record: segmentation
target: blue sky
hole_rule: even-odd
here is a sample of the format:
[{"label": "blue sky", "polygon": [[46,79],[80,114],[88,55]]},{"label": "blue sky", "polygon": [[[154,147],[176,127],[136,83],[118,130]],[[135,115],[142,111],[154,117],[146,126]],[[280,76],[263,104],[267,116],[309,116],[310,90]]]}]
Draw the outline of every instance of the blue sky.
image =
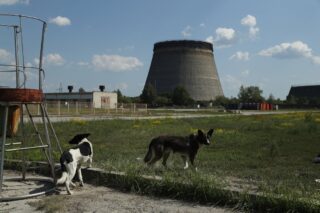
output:
[{"label": "blue sky", "polygon": [[[125,0],[0,0],[0,13],[11,13],[35,16],[47,21],[48,25],[46,33],[44,54],[45,84],[44,88],[46,92],[57,92],[61,84],[65,92],[68,85],[73,85],[77,91],[82,86],[86,91],[97,90],[99,85],[104,84],[109,92],[119,88],[125,96],[133,96],[140,95],[148,73],[152,57],[154,43],[167,40],[184,39],[208,41],[213,43],[215,60],[225,96],[230,97],[236,97],[240,86],[259,86],[263,91],[263,96],[268,97],[271,93],[277,98],[285,99],[291,85],[320,84],[320,0],[299,1],[295,0],[271,0],[267,1],[245,0]],[[23,30],[25,55],[25,63],[29,65],[37,65],[40,30],[39,25],[26,21]],[[11,30],[4,28],[0,28],[0,63],[11,64],[14,58]],[[0,73],[0,86],[10,86],[14,85],[12,74]],[[27,87],[35,87],[37,80],[36,75],[31,70],[28,74]],[[6,24],[16,20],[0,17],[0,24]]]}]

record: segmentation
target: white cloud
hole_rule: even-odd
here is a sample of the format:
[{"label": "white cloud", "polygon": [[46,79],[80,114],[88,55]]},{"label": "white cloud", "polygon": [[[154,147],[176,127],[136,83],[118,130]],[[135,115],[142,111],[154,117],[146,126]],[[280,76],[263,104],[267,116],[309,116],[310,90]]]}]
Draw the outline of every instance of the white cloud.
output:
[{"label": "white cloud", "polygon": [[64,26],[71,25],[71,20],[69,18],[60,16],[56,16],[58,17],[52,18],[49,20],[49,23],[55,24],[59,26]]},{"label": "white cloud", "polygon": [[264,56],[266,56],[278,58],[288,58],[303,57],[310,56],[312,51],[308,46],[308,45],[300,41],[294,41],[296,42],[288,43],[282,43],[278,45],[276,45],[267,49],[265,49],[259,52],[259,55]]},{"label": "white cloud", "polygon": [[139,67],[143,66],[142,62],[138,59],[134,57],[126,57],[118,55],[108,55],[102,54],[104,55],[94,55],[92,59],[92,63],[95,68],[99,70],[104,70],[118,72],[132,70],[138,67]]},{"label": "white cloud", "polygon": [[237,51],[236,53],[232,55],[229,59],[232,60],[247,61],[249,60],[249,54],[250,53],[246,52]]},{"label": "white cloud", "polygon": [[0,49],[0,62],[4,63],[8,63],[12,60],[12,56],[11,53],[4,49]]},{"label": "white cloud", "polygon": [[221,28],[217,28],[215,32],[216,33],[215,38],[213,36],[209,36],[206,40],[208,42],[214,43],[213,44],[214,46],[219,47],[229,47],[236,42],[236,33],[234,29],[230,28],[225,28],[219,27]]},{"label": "white cloud", "polygon": [[45,58],[45,62],[47,62],[48,64],[57,65],[55,66],[60,66],[64,64],[65,62],[65,61],[61,55],[57,53],[52,53],[54,54],[48,54]]},{"label": "white cloud", "polygon": [[314,63],[316,64],[320,64],[320,57],[313,54],[312,49],[308,47],[309,46],[301,41],[294,41],[296,42],[288,43],[282,43],[278,45],[276,45],[267,49],[265,49],[259,52],[259,55],[262,56],[278,58],[282,59],[283,58],[305,58],[310,60]]},{"label": "white cloud", "polygon": [[233,40],[235,37],[235,30],[231,28],[220,28],[216,29],[216,35],[217,35],[216,39],[219,40]]},{"label": "white cloud", "polygon": [[249,30],[249,35],[251,38],[255,38],[259,32],[261,30],[257,27],[250,27]]},{"label": "white cloud", "polygon": [[242,19],[241,20],[241,24],[245,26],[252,27],[256,26],[256,19],[255,17],[251,15],[248,15]]},{"label": "white cloud", "polygon": [[7,5],[22,4],[29,4],[30,1],[28,0],[0,0],[0,5]]},{"label": "white cloud", "polygon": [[184,36],[182,37],[190,37],[191,36],[191,32],[192,30],[191,26],[187,25],[189,26],[184,27],[186,28],[180,33]]},{"label": "white cloud", "polygon": [[210,36],[206,38],[205,41],[211,43],[215,42],[214,41],[214,40],[213,36]]},{"label": "white cloud", "polygon": [[206,27],[205,23],[201,23],[200,26],[202,28]]},{"label": "white cloud", "polygon": [[247,15],[247,16],[241,19],[241,24],[245,26],[249,27],[249,34],[251,38],[255,38],[260,30],[258,27],[256,27],[257,24],[256,17],[255,17],[251,15]]}]

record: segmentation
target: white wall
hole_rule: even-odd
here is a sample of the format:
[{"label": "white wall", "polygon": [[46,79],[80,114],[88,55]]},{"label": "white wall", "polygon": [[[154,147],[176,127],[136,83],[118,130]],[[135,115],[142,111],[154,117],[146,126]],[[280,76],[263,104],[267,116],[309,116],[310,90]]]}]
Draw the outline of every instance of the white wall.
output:
[{"label": "white wall", "polygon": [[107,108],[112,109],[116,108],[117,102],[117,93],[107,92],[93,92],[93,99],[94,107],[97,108]]}]

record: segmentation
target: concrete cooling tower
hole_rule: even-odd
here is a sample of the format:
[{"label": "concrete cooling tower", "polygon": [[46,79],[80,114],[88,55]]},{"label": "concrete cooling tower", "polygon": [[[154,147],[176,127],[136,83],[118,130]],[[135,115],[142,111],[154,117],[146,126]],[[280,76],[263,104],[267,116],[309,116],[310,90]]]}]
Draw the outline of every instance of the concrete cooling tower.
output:
[{"label": "concrete cooling tower", "polygon": [[178,86],[184,87],[191,97],[193,99],[197,101],[208,101],[213,100],[218,96],[223,96],[223,93],[220,82],[214,59],[212,44],[207,42],[187,40],[179,40],[175,41],[167,41],[154,43],[153,56],[147,79],[145,85],[151,84],[155,87],[158,94],[167,93],[171,92]]}]

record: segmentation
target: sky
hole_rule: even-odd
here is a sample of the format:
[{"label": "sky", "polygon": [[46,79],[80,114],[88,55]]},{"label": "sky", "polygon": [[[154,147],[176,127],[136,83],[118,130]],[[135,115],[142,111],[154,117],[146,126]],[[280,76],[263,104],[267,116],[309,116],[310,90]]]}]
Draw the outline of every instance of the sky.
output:
[{"label": "sky", "polygon": [[[268,98],[271,93],[275,98],[285,99],[292,85],[309,85],[320,84],[320,0],[270,0],[266,1],[244,0],[90,0],[0,0],[0,14],[19,14],[37,17],[47,22],[47,28],[45,34],[43,66],[45,74],[44,91],[49,92],[67,91],[67,85],[73,85],[76,91],[81,87],[86,91],[94,91],[99,89],[99,85],[105,85],[108,92],[118,89],[126,96],[137,96],[141,94],[151,63],[154,42],[170,40],[199,40],[213,43],[215,61],[225,97],[237,97],[240,86],[258,86],[263,92],[263,96]],[[23,20],[23,46],[25,66],[38,66],[41,29],[41,23],[36,21]],[[14,60],[14,52],[13,29],[6,27],[0,27],[0,64],[12,64]],[[0,86],[15,87],[15,73],[0,72]],[[26,88],[37,87],[37,71],[26,68]],[[0,16],[0,24],[18,24],[20,19]],[[0,70],[5,71],[7,67],[0,66]],[[20,56],[20,65],[23,57]]]}]

